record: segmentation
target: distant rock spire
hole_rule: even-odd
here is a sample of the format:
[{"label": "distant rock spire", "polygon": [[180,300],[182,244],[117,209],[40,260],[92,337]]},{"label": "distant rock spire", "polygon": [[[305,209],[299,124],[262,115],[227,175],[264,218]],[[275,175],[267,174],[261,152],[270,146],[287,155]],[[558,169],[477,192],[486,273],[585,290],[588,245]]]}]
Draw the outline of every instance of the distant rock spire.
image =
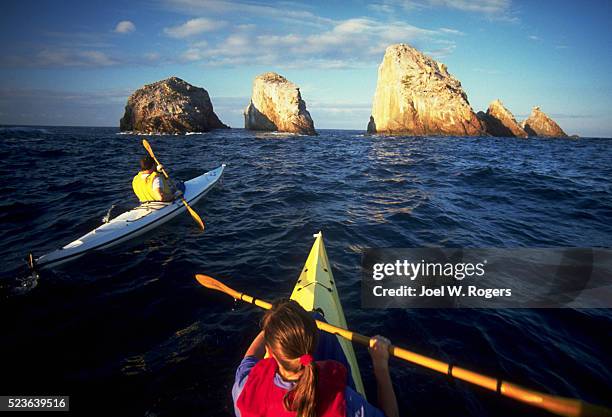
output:
[{"label": "distant rock spire", "polygon": [[302,99],[298,86],[277,73],[267,72],[256,77],[254,81],[251,101],[244,112],[245,122],[245,129],[256,130],[288,132],[309,135],[316,135],[314,124],[310,115],[306,108],[306,104]]},{"label": "distant rock spire", "polygon": [[229,128],[222,123],[214,112],[212,103],[208,93],[205,89],[194,86],[177,77],[172,77],[155,83],[146,85],[134,92],[128,99],[124,115],[120,121],[120,130],[147,133],[180,133],[206,131],[217,128]]},{"label": "distant rock spire", "polygon": [[461,83],[448,72],[447,67],[406,44],[396,44],[388,47],[378,70],[378,78],[368,130],[371,133],[384,133],[414,135],[442,135],[471,136],[484,134],[483,127],[473,111],[462,88]]},{"label": "distant rock spire", "polygon": [[529,136],[556,137],[567,137],[567,135],[556,122],[543,112],[541,111],[539,106],[535,106],[527,119],[522,122],[522,126]]},{"label": "distant rock spire", "polygon": [[478,112],[477,115],[485,127],[487,133],[493,136],[504,137],[521,137],[525,138],[528,136],[524,129],[520,126],[512,114],[503,104],[499,98],[491,102],[486,113],[482,112]]}]

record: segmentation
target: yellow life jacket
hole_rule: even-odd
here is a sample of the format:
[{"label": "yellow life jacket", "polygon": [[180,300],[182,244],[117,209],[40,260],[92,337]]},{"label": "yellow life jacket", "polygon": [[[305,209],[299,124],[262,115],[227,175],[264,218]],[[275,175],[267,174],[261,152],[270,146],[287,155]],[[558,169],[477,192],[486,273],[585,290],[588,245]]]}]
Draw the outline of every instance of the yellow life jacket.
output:
[{"label": "yellow life jacket", "polygon": [[[139,172],[133,179],[132,183],[133,189],[140,202],[161,201],[153,193],[153,182],[160,174],[156,172],[152,172],[145,177],[143,172]],[[170,189],[164,177],[159,177],[162,185],[161,190],[162,197],[170,195]]]}]

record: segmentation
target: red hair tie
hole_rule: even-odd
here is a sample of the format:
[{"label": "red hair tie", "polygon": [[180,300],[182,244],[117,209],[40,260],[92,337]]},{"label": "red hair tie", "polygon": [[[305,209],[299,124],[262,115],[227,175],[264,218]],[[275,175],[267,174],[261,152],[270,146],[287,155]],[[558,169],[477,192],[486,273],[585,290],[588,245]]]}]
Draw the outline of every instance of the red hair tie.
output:
[{"label": "red hair tie", "polygon": [[299,361],[300,359],[300,363],[304,366],[307,366],[313,362],[313,358],[311,355],[307,354],[300,356]]}]

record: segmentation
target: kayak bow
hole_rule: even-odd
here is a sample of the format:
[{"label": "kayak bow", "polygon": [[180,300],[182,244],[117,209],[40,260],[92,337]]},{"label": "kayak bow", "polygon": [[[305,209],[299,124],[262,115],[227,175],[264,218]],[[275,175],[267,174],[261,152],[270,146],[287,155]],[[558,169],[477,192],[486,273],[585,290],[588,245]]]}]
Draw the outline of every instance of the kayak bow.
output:
[{"label": "kayak bow", "polygon": [[[346,329],[347,325],[325,248],[321,231],[314,235],[315,241],[292,293],[290,298],[296,301],[307,311],[317,311],[321,312],[329,324]],[[349,363],[357,391],[365,397],[365,393],[355,353],[351,342],[339,336],[336,336]]]}]

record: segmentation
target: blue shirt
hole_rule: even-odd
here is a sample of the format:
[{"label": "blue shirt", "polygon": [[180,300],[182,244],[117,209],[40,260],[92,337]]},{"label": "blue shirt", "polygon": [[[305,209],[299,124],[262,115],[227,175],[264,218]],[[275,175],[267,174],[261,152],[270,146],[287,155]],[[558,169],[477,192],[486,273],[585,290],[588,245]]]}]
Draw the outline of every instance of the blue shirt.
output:
[{"label": "blue shirt", "polygon": [[[384,417],[384,413],[370,404],[358,393],[354,389],[347,385],[345,390],[346,412],[346,417]],[[237,401],[248,379],[248,375],[259,359],[254,356],[247,356],[241,362],[237,370],[234,384],[232,390],[233,403],[236,416],[240,417],[240,412],[237,407]],[[288,390],[292,389],[295,383],[283,380],[277,372],[274,379],[274,384],[280,388]]]}]

